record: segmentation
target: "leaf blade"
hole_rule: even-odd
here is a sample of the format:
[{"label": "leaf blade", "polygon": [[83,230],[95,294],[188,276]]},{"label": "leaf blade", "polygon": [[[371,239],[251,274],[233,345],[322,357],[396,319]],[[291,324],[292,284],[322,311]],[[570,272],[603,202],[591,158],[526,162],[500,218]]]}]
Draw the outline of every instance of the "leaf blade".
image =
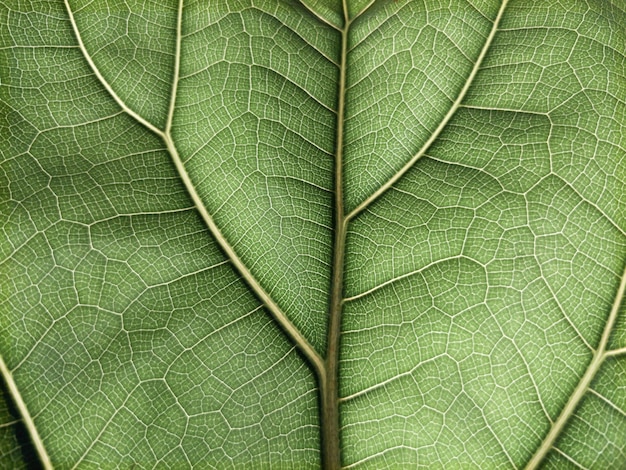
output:
[{"label": "leaf blade", "polygon": [[[0,190],[3,228],[0,303],[0,346],[55,463],[68,467],[112,460],[120,464],[285,467],[316,467],[320,463],[318,389],[309,366],[269,315],[193,209],[197,205],[217,210],[216,224],[254,276],[317,351],[324,350],[332,245],[332,185],[340,24],[330,3],[240,5],[189,3],[179,24],[181,86],[170,100],[168,88],[139,82],[153,102],[141,104],[137,90],[101,86],[83,57],[62,4],[49,2],[3,3],[9,34],[2,36],[2,134],[10,137],[3,146]],[[524,466],[540,444],[588,367],[616,293],[626,251],[623,96],[622,9],[609,3],[547,3],[534,7],[512,2],[463,102],[416,165],[350,222],[348,229],[341,367],[343,463],[350,467],[412,465]],[[348,103],[353,135],[392,129],[397,135],[417,129],[403,122],[361,119],[375,107],[377,89],[398,79],[358,71],[358,60],[385,63],[398,59],[392,43],[424,37],[410,17],[421,9],[425,27],[470,50],[483,38],[474,28],[495,17],[500,4],[458,4],[438,9],[432,2],[351,2],[353,101]],[[624,457],[623,305],[601,367],[546,458],[545,465],[618,466]],[[112,24],[137,20],[114,44],[130,44],[138,29],[173,22],[172,7],[152,17],[154,3],[135,15],[112,1],[105,10]],[[109,57],[132,57],[133,48],[121,52],[102,42],[115,28],[82,45],[102,52],[94,62],[115,76]],[[195,204],[170,159],[174,142],[200,196]],[[428,118],[438,123],[450,108],[415,101],[415,113],[436,109]],[[144,55],[138,60],[175,77],[178,67]],[[430,130],[397,141],[409,148],[427,141]],[[444,90],[445,75],[429,71],[425,76]],[[398,156],[375,150],[375,165]],[[576,444],[589,432],[598,438],[584,447]],[[257,171],[254,181],[242,184],[238,176]],[[451,75],[463,75],[469,68],[446,66]],[[359,192],[353,167],[349,191]],[[381,43],[391,51],[386,58],[375,51]],[[348,160],[359,153],[347,143]]]}]

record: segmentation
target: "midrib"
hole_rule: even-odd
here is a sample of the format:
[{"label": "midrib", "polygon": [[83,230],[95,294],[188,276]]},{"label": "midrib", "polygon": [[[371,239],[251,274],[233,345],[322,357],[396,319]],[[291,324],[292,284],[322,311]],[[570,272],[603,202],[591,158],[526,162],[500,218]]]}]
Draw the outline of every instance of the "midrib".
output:
[{"label": "midrib", "polygon": [[338,105],[337,110],[335,153],[334,184],[334,236],[330,304],[327,337],[327,348],[325,358],[324,377],[320,377],[321,426],[322,462],[323,468],[327,470],[334,470],[341,467],[339,420],[339,366],[339,354],[343,290],[344,263],[347,222],[344,211],[343,190],[343,163],[347,54],[350,23],[347,5],[347,0],[343,0],[344,25],[341,31],[341,45],[338,89],[337,94]]},{"label": "midrib", "polygon": [[[323,468],[335,470],[341,467],[339,420],[339,353],[343,299],[343,285],[346,235],[349,222],[384,193],[408,171],[419,160],[445,127],[460,105],[471,85],[494,38],[508,0],[503,0],[491,30],[468,78],[453,104],[431,136],[414,156],[390,179],[354,209],[346,215],[343,197],[343,160],[348,42],[351,23],[356,17],[350,18],[346,0],[342,0],[344,23],[341,33],[340,71],[337,98],[338,102],[337,113],[334,182],[334,225],[335,231],[333,251],[330,305],[327,339],[327,348],[323,371],[319,378],[320,383],[322,464]],[[360,11],[360,15],[371,6],[372,2]]]}]

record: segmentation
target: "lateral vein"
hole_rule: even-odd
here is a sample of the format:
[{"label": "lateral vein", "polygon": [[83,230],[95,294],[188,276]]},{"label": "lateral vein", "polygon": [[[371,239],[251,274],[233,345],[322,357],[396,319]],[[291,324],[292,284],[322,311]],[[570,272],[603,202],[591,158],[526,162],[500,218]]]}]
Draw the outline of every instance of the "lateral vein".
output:
[{"label": "lateral vein", "polygon": [[177,12],[176,33],[173,76],[172,81],[170,100],[165,128],[165,135],[170,136],[177,95],[177,91],[180,74],[181,42],[182,44],[182,20],[183,4],[184,0],[179,0],[178,8]]},{"label": "lateral vein", "polygon": [[324,361],[313,347],[259,283],[242,261],[216,225],[196,190],[186,170],[174,143],[171,133],[180,68],[183,0],[179,0],[176,33],[176,47],[173,82],[165,130],[161,130],[145,119],[129,107],[113,89],[101,73],[88,52],[84,44],[68,0],[64,1],[79,46],[88,64],[100,82],[112,97],[124,111],[138,122],[154,133],[162,138],[170,154],[178,172],[194,204],[213,236],[251,289],[263,303],[291,340],[296,344],[311,363],[318,376],[322,376],[324,369]]},{"label": "lateral vein", "polygon": [[408,272],[395,277],[381,283],[365,291],[343,299],[343,303],[351,302],[363,297],[367,296],[387,286],[395,283],[406,278],[420,274],[436,265],[440,263],[457,259],[461,259],[466,258],[461,254],[435,260],[426,265],[419,268],[419,269]]},{"label": "lateral vein", "polygon": [[123,110],[134,119],[159,136],[164,137],[164,132],[145,119],[129,107],[113,89],[106,79],[102,75],[85,46],[83,41],[68,0],[64,0],[65,6],[77,41],[85,59],[95,75],[110,95]]},{"label": "lateral vein", "polygon": [[260,284],[219,229],[212,216],[208,211],[196,189],[187,171],[175,145],[171,132],[176,101],[177,88],[179,79],[182,35],[182,22],[183,0],[179,0],[176,31],[176,43],[174,73],[169,107],[165,131],[162,135],[168,150],[179,174],[200,215],[213,236],[250,288],[267,308],[272,316],[284,330],[291,341],[300,348],[303,353],[311,363],[319,377],[323,376],[324,368],[324,361],[314,348],[291,321],[269,294]]},{"label": "lateral vein", "polygon": [[346,216],[346,220],[350,220],[356,216],[382,195],[406,173],[418,160],[422,158],[428,149],[441,133],[456,112],[460,106],[466,94],[474,80],[498,30],[498,26],[505,10],[508,0],[503,0],[497,15],[493,23],[492,28],[474,65],[463,87],[452,105],[438,126],[429,138],[413,157],[397,172],[385,183],[377,190],[367,198]]},{"label": "lateral vein", "polygon": [[339,402],[342,404],[361,396],[367,394],[384,387],[391,383],[408,376],[412,375],[416,370],[425,365],[436,361],[448,355],[445,352],[444,354],[438,355],[423,361],[415,365],[411,368],[403,372],[400,372],[395,375],[373,385],[344,397],[339,398]]},{"label": "lateral vein", "polygon": [[525,470],[533,470],[537,468],[554,445],[565,425],[574,413],[577,407],[588,390],[591,382],[599,370],[604,360],[612,354],[606,352],[607,345],[618,315],[624,296],[626,289],[626,263],[621,277],[621,281],[599,343],[593,355],[592,359],[579,383],[574,390],[558,418],[552,425],[550,430],[541,444],[527,465]]},{"label": "lateral vein", "polygon": [[291,321],[253,275],[224,236],[209,213],[191,180],[179,155],[171,136],[167,134],[164,138],[166,145],[178,172],[201,217],[220,246],[251,289],[264,304],[272,316],[284,330],[290,339],[296,344],[311,363],[318,375],[323,375],[324,367],[324,361],[314,348]]},{"label": "lateral vein", "polygon": [[3,359],[2,355],[0,355],[0,374],[3,378],[11,396],[22,418],[22,420],[30,436],[32,442],[35,447],[39,460],[45,470],[52,470],[53,467],[42,440],[35,425],[34,420],[31,415],[15,382],[12,375]]},{"label": "lateral vein", "polygon": [[301,0],[300,3],[305,10],[319,21],[327,25],[340,32],[343,30],[337,25],[328,20],[318,13],[312,8],[307,4],[307,2]]}]

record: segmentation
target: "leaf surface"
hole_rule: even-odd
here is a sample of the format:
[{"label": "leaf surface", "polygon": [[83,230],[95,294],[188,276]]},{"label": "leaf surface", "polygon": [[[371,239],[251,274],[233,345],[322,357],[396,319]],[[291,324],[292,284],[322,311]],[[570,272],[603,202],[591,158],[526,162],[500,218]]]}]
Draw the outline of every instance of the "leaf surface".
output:
[{"label": "leaf surface", "polygon": [[30,452],[60,468],[99,466],[261,468],[333,467],[327,446],[335,409],[340,431],[341,465],[350,468],[456,467],[469,468],[618,468],[626,465],[626,322],[624,315],[626,240],[626,12],[621,2],[425,1],[170,1],[19,1],[2,2],[1,70],[2,142],[0,340],[4,397],[0,410],[1,467],[24,465]]}]

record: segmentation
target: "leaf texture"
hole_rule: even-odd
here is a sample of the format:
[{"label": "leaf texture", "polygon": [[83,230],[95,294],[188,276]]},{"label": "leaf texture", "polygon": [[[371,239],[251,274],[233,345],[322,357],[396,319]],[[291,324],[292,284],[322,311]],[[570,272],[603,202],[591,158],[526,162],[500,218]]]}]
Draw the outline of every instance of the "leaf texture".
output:
[{"label": "leaf texture", "polygon": [[1,1],[1,148],[0,339],[4,392],[0,410],[0,468],[27,466],[26,454],[60,468],[99,467],[328,468],[326,394],[336,378],[342,467],[351,468],[620,468],[626,465],[626,323],[623,298],[626,285],[626,11],[619,1],[526,2],[405,0],[201,1]]}]

